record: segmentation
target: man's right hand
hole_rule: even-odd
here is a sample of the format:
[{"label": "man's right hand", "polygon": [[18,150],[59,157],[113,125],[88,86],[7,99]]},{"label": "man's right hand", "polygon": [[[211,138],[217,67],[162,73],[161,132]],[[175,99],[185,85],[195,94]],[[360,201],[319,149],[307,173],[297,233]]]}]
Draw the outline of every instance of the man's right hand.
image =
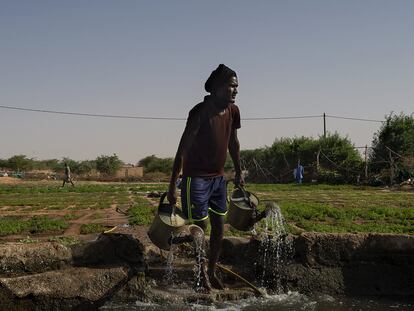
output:
[{"label": "man's right hand", "polygon": [[168,200],[170,204],[175,205],[177,201],[177,195],[175,187],[170,186],[168,192],[167,196],[167,200]]}]

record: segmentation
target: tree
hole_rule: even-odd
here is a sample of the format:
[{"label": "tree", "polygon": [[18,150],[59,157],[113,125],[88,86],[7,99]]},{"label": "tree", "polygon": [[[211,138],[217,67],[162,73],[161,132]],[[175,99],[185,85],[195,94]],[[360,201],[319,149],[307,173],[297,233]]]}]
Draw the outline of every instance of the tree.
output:
[{"label": "tree", "polygon": [[138,162],[138,165],[143,167],[145,173],[149,173],[160,172],[167,174],[170,174],[172,170],[173,162],[173,158],[159,158],[154,155],[153,155],[145,157]]},{"label": "tree", "polygon": [[[276,139],[272,145],[268,147],[252,150],[243,150],[241,153],[242,166],[246,167],[248,171],[248,180],[258,182],[288,182],[293,181],[293,171],[300,159],[301,165],[305,167],[305,180],[309,181],[315,178],[323,182],[354,182],[361,171],[362,167],[362,158],[347,137],[341,137],[339,134],[335,133],[317,139],[306,137],[284,138]],[[319,171],[317,171],[317,155],[320,154]]]},{"label": "tree", "polygon": [[96,161],[94,160],[83,160],[85,161],[78,162],[77,171],[76,173],[81,174],[87,174],[91,172],[92,170],[96,168]]},{"label": "tree", "polygon": [[394,175],[396,181],[400,182],[414,175],[414,169],[413,165],[414,159],[414,119],[413,115],[408,116],[403,114],[396,115],[391,113],[390,115],[386,116],[386,120],[374,136],[369,160],[369,164],[372,171],[377,174],[382,175],[382,177]]},{"label": "tree", "polygon": [[318,174],[319,178],[328,182],[340,183],[345,182],[347,183],[356,181],[358,175],[362,175],[363,167],[363,161],[359,153],[351,142],[347,137],[342,137],[337,133],[329,134],[325,137],[321,136],[319,139],[320,153],[320,165],[322,169]]},{"label": "tree", "polygon": [[55,159],[46,159],[48,160],[43,160],[35,161],[35,168],[38,169],[44,169],[59,170],[60,166],[59,160]]},{"label": "tree", "polygon": [[7,168],[8,166],[8,160],[4,159],[0,159],[0,168]]},{"label": "tree", "polygon": [[24,171],[29,170],[33,168],[34,163],[33,159],[27,158],[26,155],[15,155],[8,159],[8,163],[7,166],[11,169],[15,171]]},{"label": "tree", "polygon": [[113,175],[120,168],[123,163],[118,157],[115,153],[111,156],[107,156],[103,155],[96,158],[95,163],[96,161],[96,168],[100,173],[108,175]]}]

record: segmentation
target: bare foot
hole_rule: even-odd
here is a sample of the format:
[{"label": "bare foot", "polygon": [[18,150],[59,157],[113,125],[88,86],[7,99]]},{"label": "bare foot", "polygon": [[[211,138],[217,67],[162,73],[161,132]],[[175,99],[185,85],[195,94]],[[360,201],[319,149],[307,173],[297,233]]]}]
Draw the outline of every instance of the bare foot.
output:
[{"label": "bare foot", "polygon": [[223,290],[225,289],[225,287],[221,280],[217,277],[217,276],[214,272],[212,273],[208,273],[208,276],[212,287],[216,289]]}]

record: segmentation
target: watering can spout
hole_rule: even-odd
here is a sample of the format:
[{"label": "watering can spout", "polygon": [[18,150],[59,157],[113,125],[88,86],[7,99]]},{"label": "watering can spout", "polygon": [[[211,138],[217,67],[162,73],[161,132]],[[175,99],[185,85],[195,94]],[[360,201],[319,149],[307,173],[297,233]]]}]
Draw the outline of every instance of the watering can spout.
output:
[{"label": "watering can spout", "polygon": [[273,203],[275,202],[266,202],[266,205],[265,210],[257,214],[257,215],[254,220],[254,223],[256,223],[265,218],[269,216],[271,214],[276,212],[277,206]]}]

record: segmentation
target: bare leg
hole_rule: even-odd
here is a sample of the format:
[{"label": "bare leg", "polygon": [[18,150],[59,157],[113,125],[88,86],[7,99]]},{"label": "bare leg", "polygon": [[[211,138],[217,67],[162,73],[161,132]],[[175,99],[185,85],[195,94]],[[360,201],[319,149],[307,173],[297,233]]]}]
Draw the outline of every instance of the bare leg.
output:
[{"label": "bare leg", "polygon": [[210,213],[211,230],[210,241],[210,249],[208,269],[208,273],[210,281],[213,287],[219,289],[224,289],[223,285],[216,275],[216,264],[218,261],[220,254],[222,241],[224,233],[224,216],[221,216],[214,213]]},{"label": "bare leg", "polygon": [[207,230],[208,221],[206,220],[202,220],[204,221],[195,221],[194,224],[200,227],[205,233],[206,228]]}]

